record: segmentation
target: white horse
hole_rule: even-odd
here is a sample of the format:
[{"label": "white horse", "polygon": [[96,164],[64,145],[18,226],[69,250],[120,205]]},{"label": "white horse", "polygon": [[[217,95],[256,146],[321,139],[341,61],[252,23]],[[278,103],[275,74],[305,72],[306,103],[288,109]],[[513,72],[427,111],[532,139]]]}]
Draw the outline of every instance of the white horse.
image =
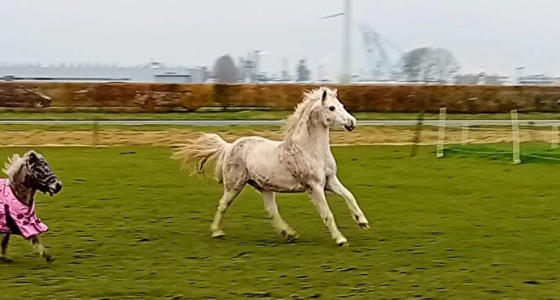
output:
[{"label": "white horse", "polygon": [[220,200],[211,227],[212,237],[221,237],[225,235],[220,224],[225,212],[247,183],[263,195],[265,208],[274,228],[290,242],[296,241],[298,235],[283,219],[279,213],[274,193],[291,193],[308,192],[324,222],[330,231],[332,237],[339,246],[345,246],[348,242],[336,225],[335,220],[326,200],[325,191],[330,191],[344,198],[357,223],[361,228],[368,229],[369,223],[352,194],[337,178],[337,165],[330,149],[329,140],[329,129],[352,131],[356,125],[356,119],[347,112],[337,97],[337,90],[323,87],[304,93],[304,99],[297,107],[294,113],[287,119],[285,127],[285,136],[283,141],[276,141],[254,136],[240,138],[230,144],[216,134],[203,133],[196,139],[187,141],[186,146],[174,153],[173,158],[182,160],[182,166],[189,162],[194,163],[198,172],[202,174],[208,162],[214,162],[216,179],[224,186],[224,193]]}]

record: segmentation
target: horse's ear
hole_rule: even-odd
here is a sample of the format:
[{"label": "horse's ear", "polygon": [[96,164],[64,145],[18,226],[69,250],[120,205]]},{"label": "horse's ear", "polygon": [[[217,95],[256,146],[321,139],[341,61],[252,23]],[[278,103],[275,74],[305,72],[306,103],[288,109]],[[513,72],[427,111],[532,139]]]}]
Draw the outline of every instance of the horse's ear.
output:
[{"label": "horse's ear", "polygon": [[38,155],[35,151],[31,150],[32,151],[29,151],[27,156],[28,156],[27,162],[29,166],[32,166],[36,164],[39,159]]},{"label": "horse's ear", "polygon": [[324,105],[325,100],[326,102],[327,94],[327,90],[324,90],[322,96],[322,101]]}]

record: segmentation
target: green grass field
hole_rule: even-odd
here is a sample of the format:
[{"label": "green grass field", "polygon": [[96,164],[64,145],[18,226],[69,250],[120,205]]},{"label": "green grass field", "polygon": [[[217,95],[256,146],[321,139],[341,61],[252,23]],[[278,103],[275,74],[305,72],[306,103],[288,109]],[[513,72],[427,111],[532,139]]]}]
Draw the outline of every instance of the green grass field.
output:
[{"label": "green grass field", "polygon": [[[349,240],[350,248],[336,248],[307,195],[279,195],[280,210],[286,220],[302,236],[296,244],[287,244],[270,229],[260,196],[250,189],[245,190],[225,216],[224,228],[227,236],[223,241],[209,238],[209,225],[222,188],[211,180],[187,176],[179,171],[177,162],[169,159],[170,148],[142,147],[104,148],[46,148],[41,150],[65,184],[63,191],[53,198],[38,196],[38,214],[52,229],[42,238],[57,259],[51,266],[33,253],[31,247],[18,237],[12,239],[9,251],[14,263],[0,262],[0,299],[234,299],[238,298],[329,299],[556,299],[560,294],[558,282],[560,238],[558,164],[536,163],[515,166],[506,161],[457,156],[436,160],[432,147],[420,148],[419,157],[409,158],[410,147],[334,147],[339,166],[340,179],[354,192],[373,228],[366,232],[355,225],[342,199],[329,195],[329,201],[341,230]],[[26,149],[0,149],[1,156]]]},{"label": "green grass field", "polygon": [[[499,144],[481,144],[459,145],[447,145],[445,152],[447,157],[469,157],[473,158],[476,157],[486,159],[512,162],[513,158],[512,145],[508,143],[503,143]],[[520,149],[520,158],[523,163],[535,163],[556,164],[560,164],[560,148],[551,149],[550,144],[544,143],[537,143],[522,143]]]}]

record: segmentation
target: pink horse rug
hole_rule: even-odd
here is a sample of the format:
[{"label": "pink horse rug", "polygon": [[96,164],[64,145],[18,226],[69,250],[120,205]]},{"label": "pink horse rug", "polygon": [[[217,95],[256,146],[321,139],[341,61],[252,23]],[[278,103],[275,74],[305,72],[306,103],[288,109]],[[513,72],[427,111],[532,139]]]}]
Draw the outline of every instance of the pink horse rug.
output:
[{"label": "pink horse rug", "polygon": [[20,235],[27,239],[45,232],[48,231],[48,227],[35,215],[35,204],[34,200],[30,207],[16,199],[10,187],[7,183],[7,179],[0,179],[0,233]]}]

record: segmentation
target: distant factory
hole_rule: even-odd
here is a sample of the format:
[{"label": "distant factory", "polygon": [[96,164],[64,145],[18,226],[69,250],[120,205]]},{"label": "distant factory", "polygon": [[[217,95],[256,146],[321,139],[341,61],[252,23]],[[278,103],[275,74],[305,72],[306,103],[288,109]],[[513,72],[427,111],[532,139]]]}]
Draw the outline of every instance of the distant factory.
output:
[{"label": "distant factory", "polygon": [[48,66],[27,64],[0,64],[0,81],[47,81],[70,82],[145,82],[168,83],[202,83],[207,81],[207,70],[203,68],[167,67],[155,61],[145,65],[133,67],[121,67],[113,65],[101,65],[87,64],[69,65],[65,64]]}]

